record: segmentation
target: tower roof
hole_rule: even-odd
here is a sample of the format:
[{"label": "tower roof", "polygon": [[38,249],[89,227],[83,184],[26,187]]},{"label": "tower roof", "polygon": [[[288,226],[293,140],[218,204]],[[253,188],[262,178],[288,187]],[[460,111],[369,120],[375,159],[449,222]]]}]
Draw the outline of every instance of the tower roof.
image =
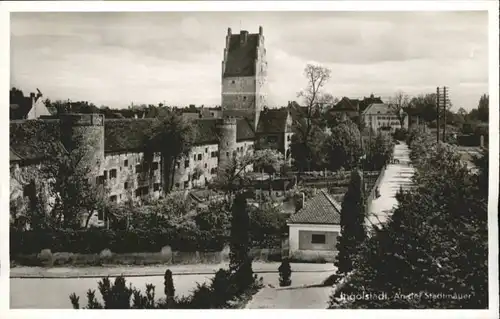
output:
[{"label": "tower roof", "polygon": [[227,46],[227,56],[224,73],[224,77],[249,76],[253,76],[256,74],[255,65],[255,61],[258,56],[257,48],[259,44],[261,35],[259,34],[250,34],[246,31],[241,31],[240,34],[236,34],[228,35],[229,39]]}]

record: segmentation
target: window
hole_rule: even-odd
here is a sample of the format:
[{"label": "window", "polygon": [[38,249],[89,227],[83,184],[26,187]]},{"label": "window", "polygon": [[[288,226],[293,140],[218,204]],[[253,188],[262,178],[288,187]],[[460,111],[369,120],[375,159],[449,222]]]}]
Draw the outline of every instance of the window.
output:
[{"label": "window", "polygon": [[208,153],[208,148],[205,148],[205,153]]},{"label": "window", "polygon": [[204,166],[204,168],[207,168],[207,163],[205,163]]},{"label": "window", "polygon": [[226,152],[226,157],[229,157],[229,152]]},{"label": "window", "polygon": [[158,162],[153,162],[152,165],[152,170],[157,170],[159,165],[158,166]]},{"label": "window", "polygon": [[189,160],[185,160],[184,164],[184,168],[188,168],[189,166]]},{"label": "window", "polygon": [[180,186],[179,182],[178,184],[177,182],[175,185],[176,188],[179,188]]},{"label": "window", "polygon": [[212,158],[217,157],[217,152],[213,151],[212,150],[211,155]]},{"label": "window", "polygon": [[109,197],[110,201],[113,202],[117,202],[117,196],[115,195],[113,195]]},{"label": "window", "polygon": [[101,176],[96,177],[96,183],[99,185],[103,185],[104,183],[105,177],[101,175]]},{"label": "window", "polygon": [[243,100],[246,100],[246,96],[243,96]]},{"label": "window", "polygon": [[211,168],[210,173],[213,174],[211,175],[216,174],[216,169],[215,168]]},{"label": "window", "polygon": [[106,180],[108,177],[108,172],[106,171],[104,171],[104,175],[102,176],[104,176],[104,180]]},{"label": "window", "polygon": [[291,135],[288,135],[287,137],[287,141],[291,141]]},{"label": "window", "polygon": [[193,157],[194,161],[196,161],[196,157],[197,159],[196,155],[195,153]]},{"label": "window", "polygon": [[176,169],[180,168],[180,162],[177,161],[175,164],[175,168],[178,168]]},{"label": "window", "polygon": [[124,167],[128,167],[128,160],[124,160]]},{"label": "window", "polygon": [[202,160],[202,154],[198,154],[198,159],[199,161]]},{"label": "window", "polygon": [[128,182],[125,182],[124,185],[124,189],[128,189]]},{"label": "window", "polygon": [[188,188],[189,186],[189,181],[185,181],[184,184],[184,188]]},{"label": "window", "polygon": [[154,191],[159,191],[160,184],[159,183],[155,183],[153,186]]},{"label": "window", "polygon": [[116,169],[112,169],[111,171],[110,169],[110,179],[112,178],[116,178],[117,176],[117,171]]},{"label": "window", "polygon": [[142,170],[142,168],[140,164],[139,164],[137,165],[136,166],[136,173],[140,173]]},{"label": "window", "polygon": [[311,237],[311,243],[314,244],[325,244],[326,242],[326,236],[323,234],[312,234]]},{"label": "window", "polygon": [[231,83],[234,84],[235,84],[235,81],[233,79]]}]

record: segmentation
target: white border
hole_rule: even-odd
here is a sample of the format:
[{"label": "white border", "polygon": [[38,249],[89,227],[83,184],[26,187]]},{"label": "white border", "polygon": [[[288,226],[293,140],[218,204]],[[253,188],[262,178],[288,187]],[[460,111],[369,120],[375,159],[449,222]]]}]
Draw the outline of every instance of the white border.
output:
[{"label": "white border", "polygon": [[[498,43],[499,10],[498,1],[488,1],[309,1],[264,1],[260,2],[252,1],[237,2],[215,1],[196,2],[190,1],[164,2],[155,1],[149,2],[58,1],[44,2],[29,1],[7,2],[0,3],[0,38],[2,43],[0,53],[0,100],[3,101],[0,111],[4,121],[8,121],[8,94],[10,82],[9,40],[9,12],[32,11],[166,11],[341,11],[444,11],[489,10],[489,47],[490,75],[489,79],[490,111],[490,140],[489,247],[489,310],[474,311],[470,310],[427,310],[423,311],[411,310],[366,310],[362,311],[348,310],[342,311],[316,310],[305,313],[301,310],[276,311],[262,310],[262,315],[283,315],[289,318],[297,316],[312,315],[319,317],[352,318],[352,315],[369,318],[379,317],[390,318],[398,318],[402,316],[409,318],[434,317],[471,318],[498,318],[499,297],[498,282],[498,219],[497,205],[498,201],[499,129],[499,115],[498,111],[499,99],[499,66]],[[60,318],[89,316],[88,312],[68,310],[53,311],[47,310],[9,310],[9,278],[8,231],[9,219],[7,198],[9,183],[8,160],[5,154],[1,158],[2,182],[0,188],[2,211],[0,224],[1,244],[0,306],[2,318]],[[111,316],[134,317],[141,315],[162,318],[166,316],[192,316],[216,317],[255,316],[256,312],[240,311],[234,314],[232,310],[217,311],[191,311],[187,312],[171,311],[167,314],[159,311],[147,312],[125,312],[124,311],[91,312],[95,316]],[[8,124],[1,126],[2,132],[0,142],[5,153],[8,148]]]}]

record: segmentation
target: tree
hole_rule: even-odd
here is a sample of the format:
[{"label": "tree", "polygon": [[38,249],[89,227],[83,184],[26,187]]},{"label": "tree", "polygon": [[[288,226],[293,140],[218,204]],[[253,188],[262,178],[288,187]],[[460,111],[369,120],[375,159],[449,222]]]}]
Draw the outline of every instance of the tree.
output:
[{"label": "tree", "polygon": [[341,234],[338,238],[337,243],[337,248],[338,252],[335,263],[338,274],[346,274],[350,272],[355,265],[355,261],[359,247],[366,238],[365,222],[366,214],[365,209],[364,184],[362,175],[359,170],[353,170],[351,174],[351,180],[347,191],[342,203],[340,227],[341,225]]},{"label": "tree", "polygon": [[410,103],[409,96],[403,92],[401,91],[397,91],[394,96],[390,99],[389,106],[392,110],[397,116],[400,123],[401,127],[404,127],[404,123],[407,116],[407,107],[408,109]]},{"label": "tree", "polygon": [[[399,205],[393,212],[388,224],[363,243],[356,268],[346,285],[332,296],[330,308],[388,308],[483,309],[488,306],[488,218],[486,185],[481,182],[487,174],[486,161],[480,166],[481,174],[471,173],[464,165],[454,148],[443,144],[437,144],[431,135],[428,142],[422,138],[413,140],[411,150],[419,160],[414,162],[417,169],[414,179],[414,186],[411,190],[397,195]],[[407,295],[412,294],[444,294],[448,298],[421,298],[376,300],[359,300],[348,302],[340,300],[339,295],[362,291],[366,293],[382,293]],[[416,148],[421,142],[425,145]]]},{"label": "tree", "polygon": [[230,246],[230,263],[229,268],[232,274],[234,274],[238,287],[242,290],[246,289],[253,281],[253,273],[251,265],[251,259],[249,255],[249,239],[250,223],[247,204],[247,199],[243,193],[239,192],[236,196],[233,204],[232,211]]},{"label": "tree", "polygon": [[[393,151],[394,143],[390,135],[384,134],[379,132],[376,137],[373,143],[368,144],[368,152],[366,160],[366,164],[365,168],[371,170],[381,170],[384,166],[390,159]],[[404,129],[400,129],[399,133],[400,132],[404,132]]]},{"label": "tree", "polygon": [[437,114],[436,103],[436,96],[435,92],[430,94],[420,95],[412,98],[409,103],[409,110],[415,115],[419,117],[419,119],[429,123],[436,119]]},{"label": "tree", "polygon": [[170,308],[175,305],[175,290],[172,276],[172,272],[168,269],[167,269],[164,276],[164,292],[166,296],[166,301],[168,306],[171,306],[168,308]]},{"label": "tree", "polygon": [[157,118],[154,118],[151,128],[147,134],[147,138],[145,142],[146,146],[146,153],[150,155],[158,151],[161,155],[161,161],[163,165],[163,185],[165,185],[164,191],[167,192],[171,191],[175,174],[175,164],[183,156],[188,156],[195,139],[196,132],[193,126],[184,120],[181,116],[169,109],[163,109]]},{"label": "tree", "polygon": [[83,148],[75,148],[69,151],[63,148],[60,143],[52,143],[49,147],[50,160],[46,160],[41,166],[41,175],[46,182],[48,197],[54,200],[50,212],[52,220],[57,223],[53,226],[76,229],[80,228],[83,222],[82,217],[86,216],[84,223],[85,227],[89,227],[89,222],[94,213],[103,209],[106,202],[107,189],[105,185],[101,185],[91,178],[95,166],[99,166],[99,163],[93,163],[88,161],[87,149]]},{"label": "tree", "polygon": [[477,111],[478,109],[478,120],[484,122],[488,122],[489,116],[489,95],[485,94],[483,94],[480,99],[479,101]]},{"label": "tree", "polygon": [[251,180],[248,174],[250,167],[255,164],[257,169],[261,168],[270,172],[277,171],[283,164],[283,156],[275,150],[265,149],[263,150],[258,150],[253,153],[247,153],[243,155],[234,154],[229,160],[224,167],[219,168],[219,173],[212,183],[212,187],[220,190],[224,192],[231,206],[233,195],[244,187],[249,185]]},{"label": "tree", "polygon": [[290,286],[292,282],[291,279],[292,270],[288,258],[284,258],[281,264],[278,269],[279,273],[279,285],[283,287],[284,286]]},{"label": "tree", "polygon": [[331,129],[331,133],[326,142],[324,148],[325,152],[328,156],[328,164],[330,169],[335,171],[343,167],[345,169],[349,169],[356,166],[362,154],[361,137],[358,127],[352,121],[348,120]]},{"label": "tree", "polygon": [[329,94],[322,93],[324,87],[331,75],[331,71],[327,68],[317,65],[309,64],[305,67],[304,74],[307,80],[307,85],[305,89],[298,93],[298,97],[302,98],[305,105],[304,110],[298,105],[296,112],[301,115],[294,120],[294,137],[292,140],[292,154],[294,157],[297,165],[300,170],[310,170],[313,164],[315,150],[318,150],[318,137],[322,137],[320,132],[324,126],[324,118],[321,113],[321,106],[333,100],[333,97]]}]

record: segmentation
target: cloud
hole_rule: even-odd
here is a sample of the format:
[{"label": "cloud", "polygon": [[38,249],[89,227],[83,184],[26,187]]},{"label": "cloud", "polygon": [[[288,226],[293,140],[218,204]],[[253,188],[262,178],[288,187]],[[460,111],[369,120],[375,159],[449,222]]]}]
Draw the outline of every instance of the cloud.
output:
[{"label": "cloud", "polygon": [[296,94],[307,84],[303,75],[305,64],[314,61],[332,69],[332,77],[324,90],[336,96],[365,96],[371,93],[388,96],[401,89],[410,94],[434,92],[436,86],[449,85],[452,99],[465,108],[475,107],[480,95],[488,90],[488,34],[486,12],[238,12],[163,12],[141,13],[13,13],[11,19],[11,84],[28,91],[38,87],[50,98],[79,99],[116,107],[124,107],[132,101],[136,103],[157,103],[161,101],[176,105],[198,104],[213,105],[220,104],[221,92],[221,64],[227,28],[231,27],[234,33],[239,32],[239,26],[252,32],[258,32],[258,26],[263,25],[268,59],[268,92],[271,105],[285,105],[287,101],[296,99]]}]

